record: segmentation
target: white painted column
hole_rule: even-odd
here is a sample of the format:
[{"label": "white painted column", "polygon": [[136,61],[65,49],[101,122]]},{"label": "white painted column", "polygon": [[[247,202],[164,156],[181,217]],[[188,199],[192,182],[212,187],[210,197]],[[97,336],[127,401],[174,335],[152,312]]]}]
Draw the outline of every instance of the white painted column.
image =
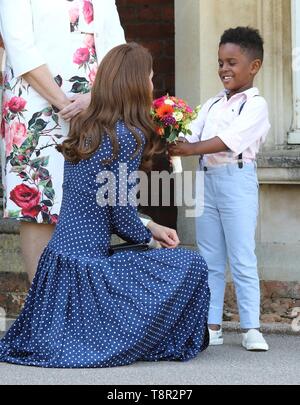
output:
[{"label": "white painted column", "polygon": [[300,144],[300,0],[291,0],[292,29],[292,38],[293,60],[293,123],[291,131],[288,136],[288,144]]}]

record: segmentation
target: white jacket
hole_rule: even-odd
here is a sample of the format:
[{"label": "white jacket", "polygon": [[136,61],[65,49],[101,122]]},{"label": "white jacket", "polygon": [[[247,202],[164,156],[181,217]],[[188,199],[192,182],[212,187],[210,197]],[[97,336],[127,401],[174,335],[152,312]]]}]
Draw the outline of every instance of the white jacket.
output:
[{"label": "white jacket", "polygon": [[[0,29],[7,53],[7,64],[13,68],[15,78],[20,76],[46,63],[54,76],[59,71],[62,75],[72,59],[72,47],[67,45],[71,38],[69,26],[70,23],[66,0],[0,0]],[[107,52],[114,47],[125,42],[124,32],[121,26],[115,0],[93,0],[95,41],[98,60],[99,62]]]}]

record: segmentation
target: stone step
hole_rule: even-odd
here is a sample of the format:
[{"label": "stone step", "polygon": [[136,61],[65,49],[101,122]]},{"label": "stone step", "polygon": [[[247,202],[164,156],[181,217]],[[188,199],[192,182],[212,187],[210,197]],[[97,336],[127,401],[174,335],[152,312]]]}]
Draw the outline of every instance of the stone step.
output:
[{"label": "stone step", "polygon": [[0,233],[0,273],[19,273],[24,271],[22,262],[20,244],[20,239],[18,234],[12,233]]},{"label": "stone step", "polygon": [[0,210],[0,234],[18,234],[19,232],[19,227],[20,225],[18,221],[17,220],[9,219],[3,219],[2,217],[2,213]]}]

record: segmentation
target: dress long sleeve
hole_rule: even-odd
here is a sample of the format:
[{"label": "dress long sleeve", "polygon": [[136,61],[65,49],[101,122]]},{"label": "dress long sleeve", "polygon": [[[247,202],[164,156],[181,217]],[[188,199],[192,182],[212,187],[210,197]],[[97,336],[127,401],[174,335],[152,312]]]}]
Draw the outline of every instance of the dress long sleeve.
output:
[{"label": "dress long sleeve", "polygon": [[1,0],[0,5],[0,29],[8,59],[14,71],[14,75],[18,77],[46,63],[35,44],[31,4],[30,0]]},{"label": "dress long sleeve", "polygon": [[111,223],[114,234],[115,233],[123,239],[131,243],[149,243],[152,237],[151,233],[145,226],[138,215],[135,198],[138,184],[138,171],[141,163],[142,149],[138,154],[134,155],[137,146],[134,136],[127,130],[123,124],[118,125],[118,134],[120,146],[120,151],[119,158],[114,161],[109,167],[110,176],[110,183],[112,187],[110,190],[112,196],[110,203]]}]

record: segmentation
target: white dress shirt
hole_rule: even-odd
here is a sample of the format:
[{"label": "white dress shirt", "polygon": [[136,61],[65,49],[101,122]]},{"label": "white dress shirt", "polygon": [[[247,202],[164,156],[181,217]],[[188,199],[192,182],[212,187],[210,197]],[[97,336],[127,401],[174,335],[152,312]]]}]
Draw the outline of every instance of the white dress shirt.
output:
[{"label": "white dress shirt", "polygon": [[[235,163],[238,159],[239,154],[243,153],[243,162],[249,162],[254,161],[261,145],[265,140],[271,126],[268,117],[268,107],[265,99],[259,95],[259,90],[254,87],[243,92],[234,95],[228,100],[225,89],[215,97],[208,100],[200,111],[197,119],[192,123],[190,128],[193,134],[185,138],[192,143],[208,140],[218,136],[230,150],[225,152],[221,152],[204,156],[203,160],[204,166],[214,166]],[[241,114],[240,111],[243,103],[244,105]]]}]

